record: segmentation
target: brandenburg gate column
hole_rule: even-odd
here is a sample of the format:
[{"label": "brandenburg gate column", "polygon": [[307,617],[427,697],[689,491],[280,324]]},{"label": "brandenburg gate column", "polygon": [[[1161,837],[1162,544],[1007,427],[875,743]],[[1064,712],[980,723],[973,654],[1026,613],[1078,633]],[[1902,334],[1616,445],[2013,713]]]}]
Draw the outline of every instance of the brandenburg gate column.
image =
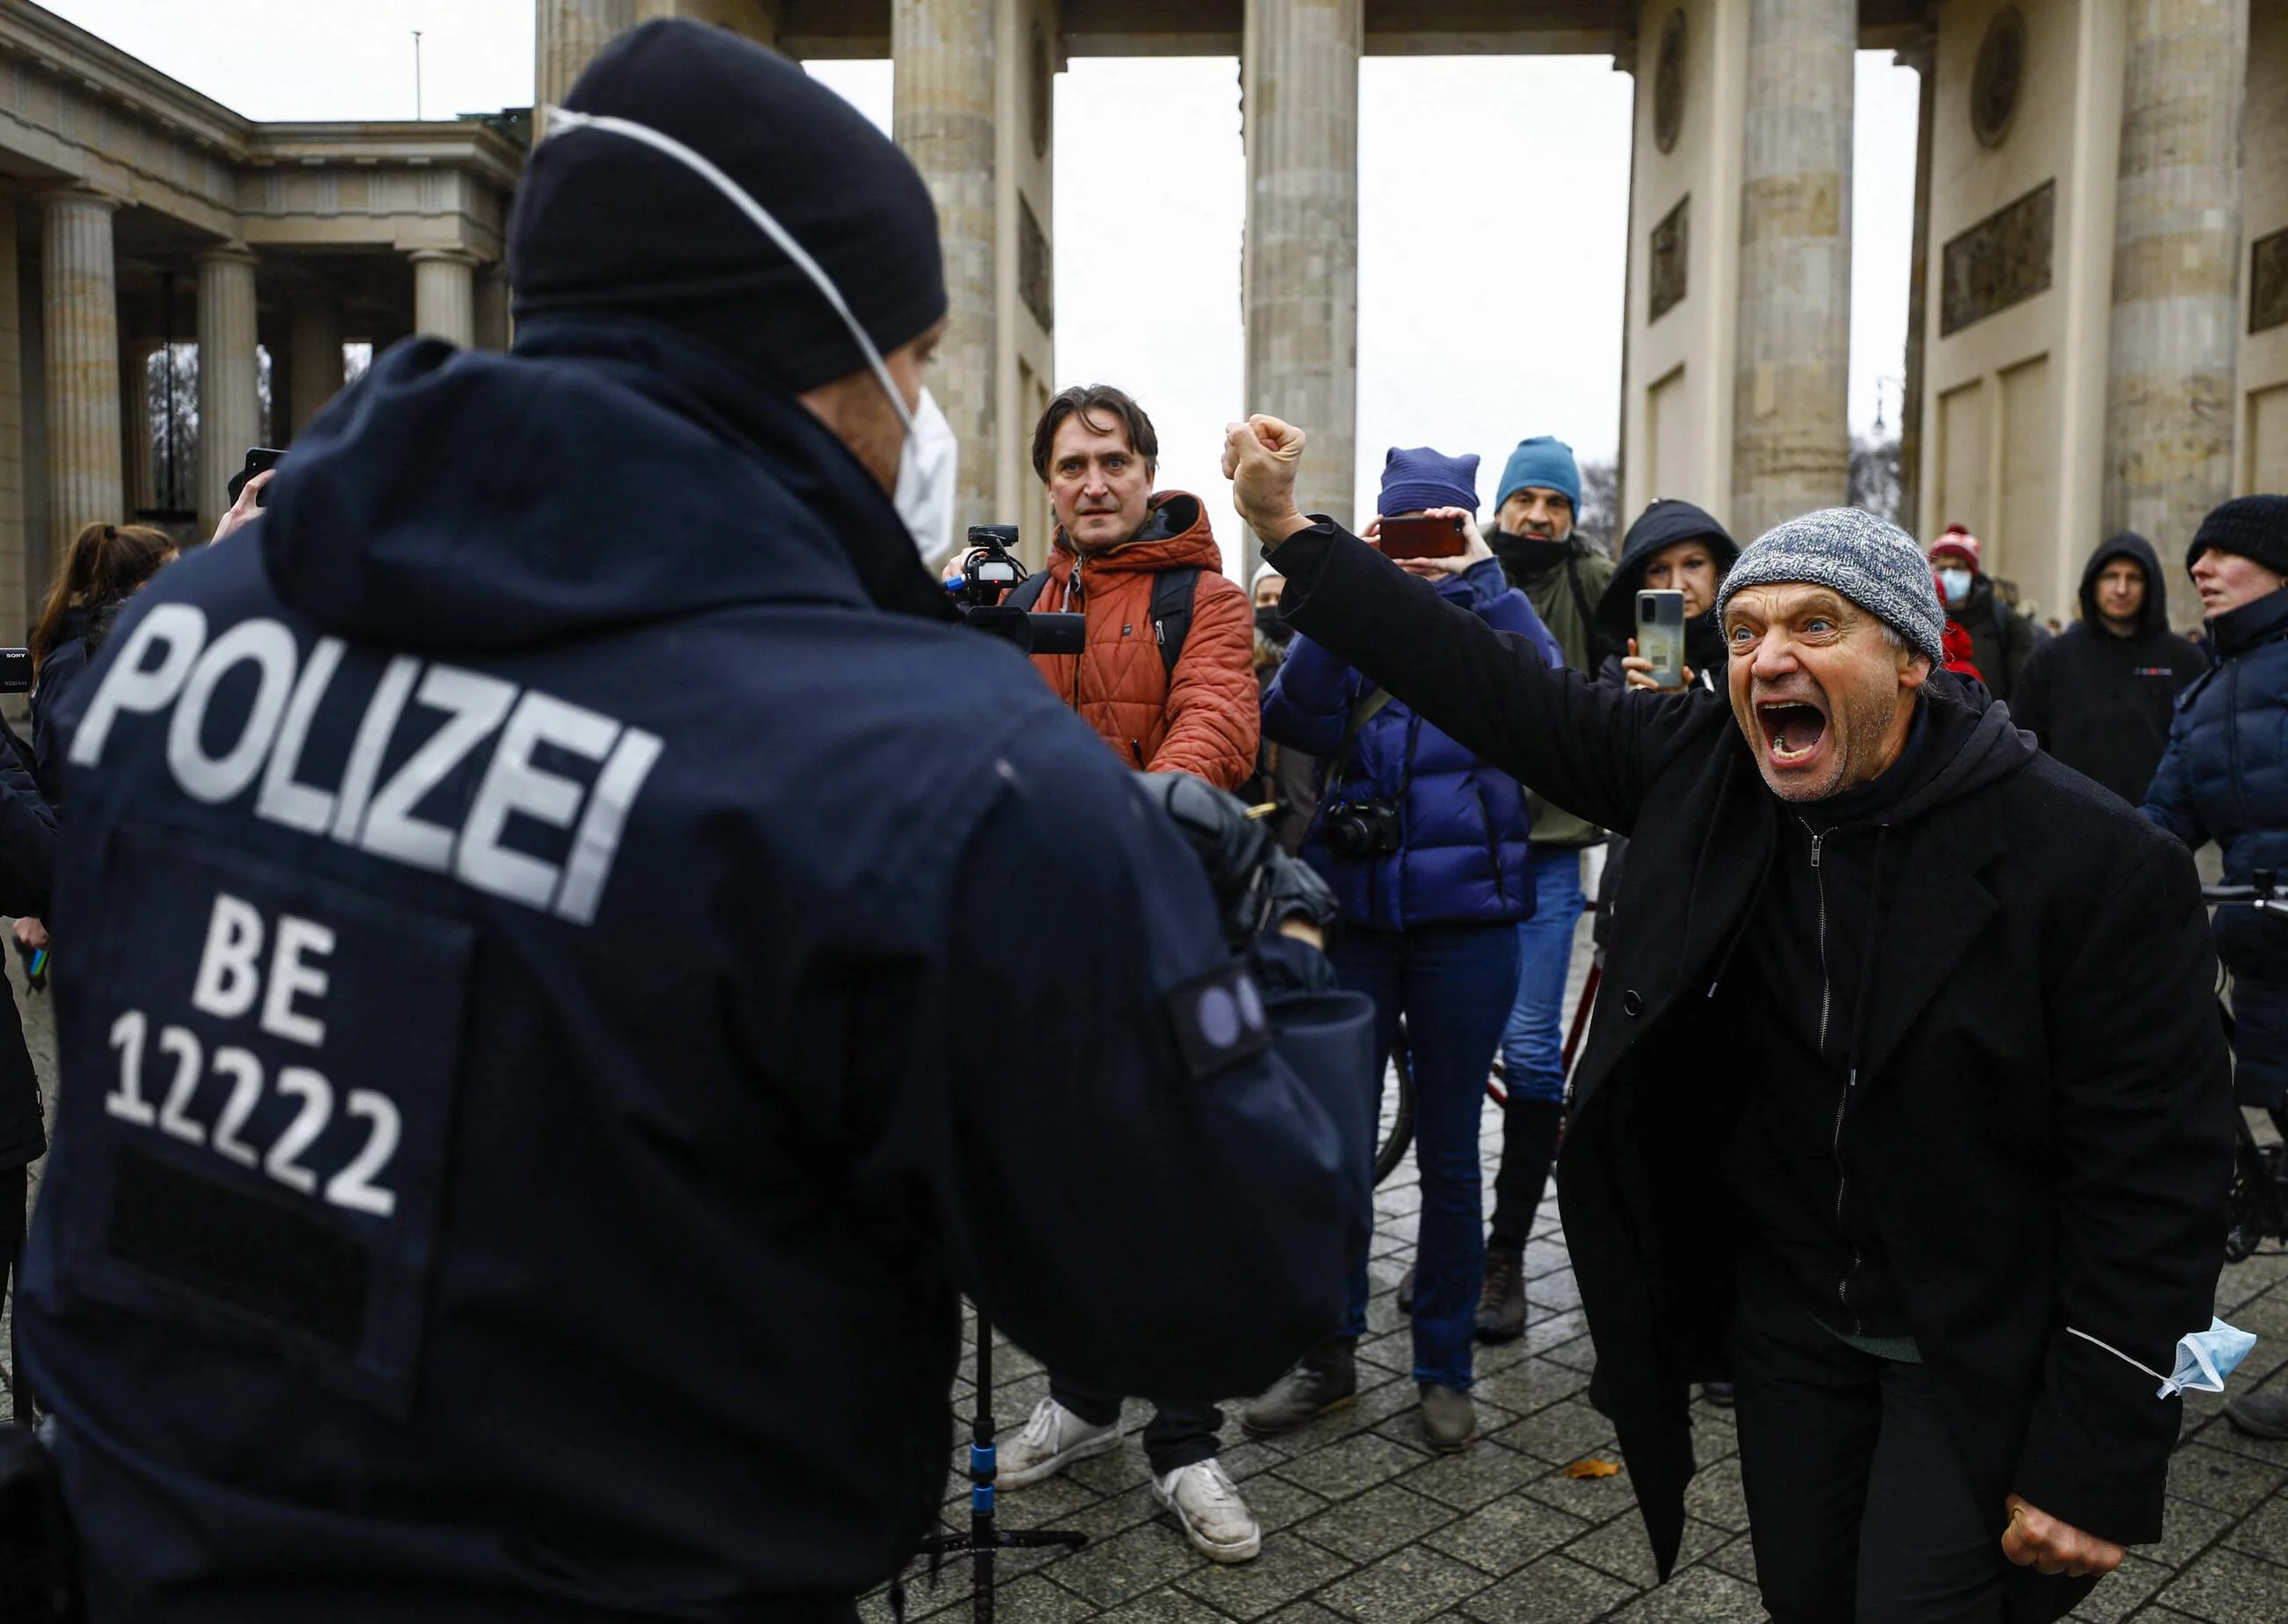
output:
[{"label": "brandenburg gate column", "polygon": [[2102,511],[2106,532],[2132,528],[2151,539],[2165,560],[2180,556],[2208,510],[2232,495],[2240,309],[2241,146],[2249,23],[2249,0],[2130,0],[2116,203]]},{"label": "brandenburg gate column", "polygon": [[198,402],[199,411],[197,504],[202,535],[210,534],[229,503],[227,483],[243,464],[245,451],[260,442],[255,257],[243,246],[227,246],[198,255]]},{"label": "brandenburg gate column", "polygon": [[1854,0],[1749,0],[1738,260],[1737,336],[1733,379],[1732,531],[1744,542],[1807,510],[1843,504],[1848,493],[1848,384],[1854,88],[1858,9]]},{"label": "brandenburg gate column", "polygon": [[123,496],[119,384],[119,348],[113,226],[116,201],[85,190],[69,189],[44,194],[43,317],[51,519],[48,558],[60,566],[73,536],[88,522],[120,520]]},{"label": "brandenburg gate column", "polygon": [[[1363,44],[1363,0],[1246,0],[1242,61],[1242,97],[1247,188],[1243,270],[1246,340],[1244,409],[1275,416],[1306,429],[1310,438],[1296,491],[1299,508],[1352,523],[1355,488],[1358,201],[1357,155],[1359,60]],[[1252,535],[1242,536],[1241,579],[1251,574],[1259,551]]]},{"label": "brandenburg gate column", "polygon": [[298,436],[331,398],[341,391],[345,380],[342,319],[339,305],[328,297],[298,302],[292,308],[290,319],[290,434]]},{"label": "brandenburg gate column", "polygon": [[536,93],[539,108],[560,104],[592,59],[615,36],[634,26],[639,20],[637,0],[539,0],[536,7]]}]

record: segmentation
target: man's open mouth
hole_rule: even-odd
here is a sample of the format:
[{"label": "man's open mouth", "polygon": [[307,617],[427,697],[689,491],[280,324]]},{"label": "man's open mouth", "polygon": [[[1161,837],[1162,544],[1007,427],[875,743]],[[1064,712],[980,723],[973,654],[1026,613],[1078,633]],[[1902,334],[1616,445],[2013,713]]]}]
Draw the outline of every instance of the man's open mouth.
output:
[{"label": "man's open mouth", "polygon": [[1754,709],[1767,741],[1768,755],[1775,764],[1784,766],[1804,762],[1815,753],[1827,730],[1827,717],[1816,705],[1803,701],[1776,701],[1759,702]]}]

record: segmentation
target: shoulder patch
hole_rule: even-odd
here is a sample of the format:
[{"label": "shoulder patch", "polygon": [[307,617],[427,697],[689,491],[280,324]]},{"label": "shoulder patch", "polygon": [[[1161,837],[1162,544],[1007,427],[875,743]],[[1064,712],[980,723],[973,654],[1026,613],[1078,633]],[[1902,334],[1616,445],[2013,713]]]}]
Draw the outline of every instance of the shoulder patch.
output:
[{"label": "shoulder patch", "polygon": [[1167,994],[1164,1003],[1176,1042],[1195,1081],[1204,1081],[1268,1049],[1271,1034],[1265,1002],[1248,971],[1234,963],[1184,984]]}]

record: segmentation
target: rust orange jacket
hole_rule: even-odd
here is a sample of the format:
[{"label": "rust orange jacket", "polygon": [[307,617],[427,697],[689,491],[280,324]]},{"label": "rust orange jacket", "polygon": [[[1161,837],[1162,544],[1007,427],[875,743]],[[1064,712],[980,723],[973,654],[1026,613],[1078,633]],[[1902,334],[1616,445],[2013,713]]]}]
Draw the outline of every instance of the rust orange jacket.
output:
[{"label": "rust orange jacket", "polygon": [[[1227,576],[1202,503],[1188,494],[1169,491],[1152,497],[1152,516],[1136,539],[1082,559],[1060,529],[1047,568],[1052,579],[1033,607],[1040,611],[1083,613],[1088,622],[1084,654],[1078,656],[1036,655],[1033,661],[1053,687],[1127,764],[1149,771],[1188,771],[1228,791],[1238,788],[1254,772],[1260,728],[1258,685],[1252,670],[1253,617],[1246,593]],[[1168,672],[1150,615],[1155,577],[1162,571],[1186,566],[1200,568],[1189,628],[1174,672]]]}]

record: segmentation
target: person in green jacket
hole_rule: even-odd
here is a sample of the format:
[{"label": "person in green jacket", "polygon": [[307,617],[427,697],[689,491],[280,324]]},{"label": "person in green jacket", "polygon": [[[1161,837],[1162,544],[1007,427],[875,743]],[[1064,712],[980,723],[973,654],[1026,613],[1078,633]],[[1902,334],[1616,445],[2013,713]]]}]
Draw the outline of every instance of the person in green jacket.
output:
[{"label": "person in green jacket", "polygon": [[[1509,1093],[1476,1335],[1486,1342],[1512,1341],[1523,1329],[1522,1251],[1551,1169],[1562,1109],[1561,1008],[1576,923],[1585,907],[1581,882],[1582,850],[1603,841],[1604,830],[1539,796],[1528,786],[1537,903],[1533,916],[1518,926],[1521,953],[1519,991],[1501,1045]],[[1521,590],[1562,648],[1568,666],[1593,675],[1602,661],[1593,613],[1615,570],[1611,558],[1574,535],[1581,493],[1581,475],[1571,447],[1552,436],[1522,440],[1507,459],[1497,494],[1498,527],[1489,542],[1513,585]]]}]

